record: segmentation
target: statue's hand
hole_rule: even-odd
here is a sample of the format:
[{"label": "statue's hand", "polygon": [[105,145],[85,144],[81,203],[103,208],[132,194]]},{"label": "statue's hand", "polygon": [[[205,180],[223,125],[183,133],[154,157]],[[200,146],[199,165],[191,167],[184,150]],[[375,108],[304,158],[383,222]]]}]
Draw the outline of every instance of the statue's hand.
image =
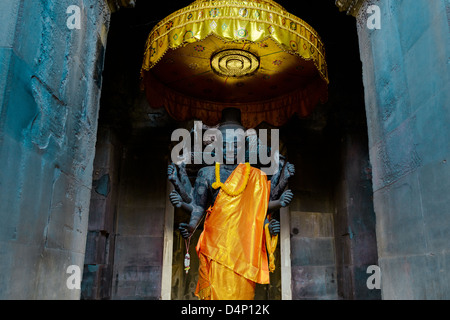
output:
[{"label": "statue's hand", "polygon": [[291,190],[287,190],[281,195],[280,199],[280,203],[282,207],[285,207],[289,205],[293,198],[293,192]]},{"label": "statue's hand", "polygon": [[179,208],[182,206],[182,202],[183,202],[181,197],[178,193],[178,192],[174,190],[170,193],[169,197],[170,201],[174,207]]},{"label": "statue's hand", "polygon": [[294,175],[295,173],[295,168],[294,164],[292,164],[288,162],[286,164],[285,172],[284,172],[286,180],[287,179],[288,179]]},{"label": "statue's hand", "polygon": [[177,169],[175,165],[173,163],[169,165],[168,168],[167,172],[169,181],[174,182],[176,181],[177,173]]},{"label": "statue's hand", "polygon": [[188,239],[193,233],[194,232],[194,228],[188,224],[186,223],[180,223],[179,225],[179,229],[181,234],[184,239]]},{"label": "statue's hand", "polygon": [[272,220],[269,223],[269,231],[271,236],[275,236],[279,234],[280,232],[280,222],[274,219],[270,219]]}]

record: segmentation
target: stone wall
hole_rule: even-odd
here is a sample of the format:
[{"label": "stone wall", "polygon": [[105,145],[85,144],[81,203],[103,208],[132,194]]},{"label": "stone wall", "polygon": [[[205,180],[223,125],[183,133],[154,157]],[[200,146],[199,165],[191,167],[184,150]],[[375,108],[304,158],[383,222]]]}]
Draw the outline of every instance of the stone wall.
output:
[{"label": "stone wall", "polygon": [[112,299],[161,299],[161,285],[163,250],[165,209],[167,196],[166,192],[169,134],[147,132],[136,135],[126,146],[122,159],[116,221],[117,227],[116,235],[112,284]]},{"label": "stone wall", "polygon": [[91,197],[86,248],[82,286],[82,299],[110,299],[112,291],[112,273],[114,261],[114,257],[116,233],[116,219],[118,199],[121,163],[123,152],[123,146],[116,133],[108,127],[100,126],[98,132],[96,147],[96,153],[94,162],[93,183],[93,187],[91,193]]},{"label": "stone wall", "polygon": [[[35,1],[1,0],[0,8],[0,218],[0,299],[79,299],[81,290],[69,290],[65,283],[69,275],[65,272],[69,265],[83,266],[92,178],[92,165],[94,157],[99,101],[102,79],[103,58],[109,24],[109,8],[101,2],[84,0],[59,1],[49,0]],[[67,26],[67,9],[71,4],[80,7],[81,29],[70,30]]]},{"label": "stone wall", "polygon": [[294,199],[289,208],[290,212],[291,242],[290,247],[291,251],[292,293],[292,299],[337,299],[337,282],[334,233],[334,184],[336,172],[335,160],[337,151],[332,147],[332,140],[322,132],[308,133],[298,129],[295,134],[291,134],[289,139],[286,143],[288,152],[288,161],[294,164],[296,169],[295,175],[290,180],[289,187],[294,193]]},{"label": "stone wall", "polygon": [[334,223],[338,290],[339,297],[346,299],[381,299],[380,289],[369,289],[366,283],[369,276],[367,272],[368,267],[372,265],[378,265],[377,242],[375,228],[376,222],[372,199],[372,175],[367,143],[367,136],[358,130],[348,132],[342,136],[339,142],[340,156],[337,160],[339,168],[338,179],[336,187],[336,203]]},{"label": "stone wall", "polygon": [[381,29],[370,30],[365,26],[368,15],[364,6],[358,15],[358,30],[362,63],[368,124],[370,159],[373,167],[373,186],[376,217],[379,261],[382,274],[382,299],[450,299],[450,256],[449,252],[450,222],[450,169],[449,165],[450,137],[449,57],[450,53],[448,14],[448,0],[379,0],[374,3],[381,8]]}]

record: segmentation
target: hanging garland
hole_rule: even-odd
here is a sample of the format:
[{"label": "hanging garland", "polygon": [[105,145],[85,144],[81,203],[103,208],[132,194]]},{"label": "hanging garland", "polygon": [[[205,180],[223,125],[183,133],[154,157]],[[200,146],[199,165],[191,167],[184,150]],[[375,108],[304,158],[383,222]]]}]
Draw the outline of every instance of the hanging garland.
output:
[{"label": "hanging garland", "polygon": [[265,226],[266,246],[269,258],[269,270],[272,274],[275,270],[275,258],[274,253],[277,246],[278,238],[278,234],[274,236],[271,236],[270,233],[269,228],[269,224],[266,224]]},{"label": "hanging garland", "polygon": [[216,162],[215,168],[215,172],[216,182],[213,183],[212,186],[215,189],[222,188],[220,189],[224,192],[229,196],[234,197],[238,196],[243,193],[248,183],[249,178],[251,169],[250,164],[249,162],[245,163],[246,167],[246,173],[245,171],[244,181],[239,190],[235,191],[230,190],[230,189],[221,182],[220,175],[220,163]]}]

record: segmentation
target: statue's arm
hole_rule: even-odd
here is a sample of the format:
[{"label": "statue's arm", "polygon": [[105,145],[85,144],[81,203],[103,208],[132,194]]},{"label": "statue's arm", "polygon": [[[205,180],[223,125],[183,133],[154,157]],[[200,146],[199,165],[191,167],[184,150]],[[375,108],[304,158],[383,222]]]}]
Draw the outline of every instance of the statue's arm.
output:
[{"label": "statue's arm", "polygon": [[193,210],[193,209],[192,205],[185,202],[184,202],[182,198],[176,190],[174,190],[170,193],[169,198],[173,206],[177,208],[180,208],[185,211],[190,215]]},{"label": "statue's arm", "polygon": [[279,164],[278,170],[277,171],[272,177],[270,181],[271,181],[271,200],[272,198],[272,193],[276,186],[278,185],[280,177],[282,173],[285,161],[284,157],[280,155]]},{"label": "statue's arm", "polygon": [[185,163],[181,163],[181,164],[179,167],[181,183],[184,188],[186,193],[191,196],[192,192],[192,185],[187,174],[186,169],[186,165]]},{"label": "statue's arm", "polygon": [[271,186],[270,200],[275,200],[279,199],[282,194],[288,183],[288,179],[295,174],[295,169],[294,165],[288,162],[286,164],[281,171],[281,174],[278,185]]},{"label": "statue's arm", "polygon": [[283,207],[285,207],[289,205],[293,198],[293,193],[291,190],[287,190],[281,195],[280,199],[276,200],[270,200],[268,206],[267,214],[269,214]]},{"label": "statue's arm", "polygon": [[265,221],[264,225],[268,224],[269,226],[269,231],[270,235],[274,236],[280,233],[281,227],[280,222],[277,220],[273,218],[269,220],[270,219],[266,218]]},{"label": "statue's arm", "polygon": [[210,189],[209,183],[207,177],[203,170],[204,169],[200,170],[194,186],[192,196],[193,200],[191,204],[192,210],[191,217],[189,223],[180,223],[179,229],[183,238],[187,239],[193,234],[197,227],[200,223],[203,216],[206,212],[206,210],[211,202]]},{"label": "statue's arm", "polygon": [[[191,190],[185,188],[185,184],[183,184],[180,180],[178,176],[178,170],[175,164],[171,163],[168,167],[168,171],[167,172],[169,181],[172,183],[175,189],[185,203],[190,203],[192,202],[192,198],[190,194]],[[182,179],[186,184],[186,179],[188,180],[187,174],[184,178],[182,174]]]},{"label": "statue's arm", "polygon": [[276,200],[271,200],[269,201],[267,213],[265,223],[269,223],[269,231],[272,236],[279,234],[280,230],[280,222],[274,218],[268,219],[268,215],[275,211],[281,209],[279,208],[285,207],[289,205],[293,198],[293,193],[291,190],[287,190],[281,195],[280,199]]}]

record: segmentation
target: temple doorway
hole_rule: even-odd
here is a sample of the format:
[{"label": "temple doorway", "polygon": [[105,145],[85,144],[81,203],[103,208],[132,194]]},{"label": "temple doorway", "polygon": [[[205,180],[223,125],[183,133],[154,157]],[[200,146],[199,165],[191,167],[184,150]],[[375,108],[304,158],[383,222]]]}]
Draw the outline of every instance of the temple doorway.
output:
[{"label": "temple doorway", "polygon": [[[139,74],[144,46],[149,31],[160,19],[193,1],[179,1],[154,7],[147,1],[137,1],[135,8],[122,9],[112,14],[107,46],[95,163],[82,295],[86,299],[194,299],[197,265],[194,258],[188,276],[183,272],[184,244],[176,228],[178,223],[187,219],[185,214],[173,208],[168,200],[170,189],[167,179],[167,166],[170,161],[171,132],[178,128],[192,129],[192,121],[181,122],[173,120],[164,109],[153,109],[148,106],[145,95],[140,89]],[[331,1],[277,1],[287,10],[305,20],[317,30],[325,44],[330,78],[328,103],[319,105],[308,118],[292,117],[288,123],[279,127],[283,151],[290,162],[296,166],[296,174],[289,186],[296,197],[287,211],[282,212],[282,241],[278,242],[276,271],[271,277],[271,285],[257,288],[257,299],[379,299],[379,292],[365,290],[367,265],[377,264],[375,217],[372,200],[371,171],[368,155],[367,129],[356,26],[353,18],[341,13]],[[190,250],[193,257],[196,242],[193,238]],[[262,122],[259,127],[274,128]],[[192,178],[199,168],[192,168]],[[282,252],[283,245],[289,250]],[[282,274],[289,277],[282,280]]]}]

